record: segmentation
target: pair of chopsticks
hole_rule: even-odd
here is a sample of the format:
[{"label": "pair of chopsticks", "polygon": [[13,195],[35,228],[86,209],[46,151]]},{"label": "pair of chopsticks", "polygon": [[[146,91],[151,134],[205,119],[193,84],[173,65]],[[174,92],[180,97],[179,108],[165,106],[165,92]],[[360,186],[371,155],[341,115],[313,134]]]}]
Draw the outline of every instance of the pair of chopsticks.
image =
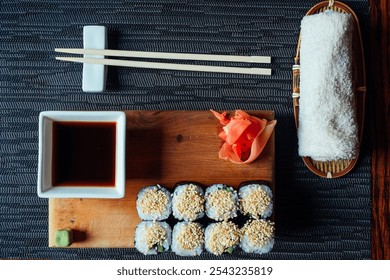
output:
[{"label": "pair of chopsticks", "polygon": [[[256,63],[271,63],[271,57],[267,56],[247,56],[225,55],[200,54],[180,53],[152,52],[131,51],[102,49],[78,49],[56,48],[55,52],[71,54],[77,54],[99,56],[126,57],[130,57],[160,59],[185,60],[214,61],[233,62]],[[167,63],[155,62],[137,61],[114,59],[87,57],[56,57],[57,60],[73,62],[85,63],[138,68],[164,69],[171,70],[194,71],[206,72],[229,73],[260,75],[271,75],[271,69],[267,68],[226,67],[222,66],[195,65],[185,64]]]}]

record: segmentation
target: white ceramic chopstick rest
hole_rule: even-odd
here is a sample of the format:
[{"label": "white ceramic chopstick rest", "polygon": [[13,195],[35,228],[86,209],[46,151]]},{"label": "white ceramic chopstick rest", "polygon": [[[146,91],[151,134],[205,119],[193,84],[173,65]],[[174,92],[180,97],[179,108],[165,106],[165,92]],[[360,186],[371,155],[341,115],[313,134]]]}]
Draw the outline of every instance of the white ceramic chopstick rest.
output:
[{"label": "white ceramic chopstick rest", "polygon": [[[84,63],[83,66],[82,91],[87,92],[102,92],[105,90],[106,80],[106,74],[107,66],[103,65]],[[106,49],[107,45],[107,31],[105,26],[84,26],[83,31],[83,47],[86,49]],[[85,54],[84,57],[87,58],[105,58],[101,55],[97,55]]]}]

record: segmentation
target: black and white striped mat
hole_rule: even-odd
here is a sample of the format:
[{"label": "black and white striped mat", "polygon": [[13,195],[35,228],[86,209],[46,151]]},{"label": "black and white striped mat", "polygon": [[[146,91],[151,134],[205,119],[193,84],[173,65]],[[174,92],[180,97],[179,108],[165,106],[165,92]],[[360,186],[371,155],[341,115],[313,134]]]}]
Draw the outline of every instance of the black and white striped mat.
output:
[{"label": "black and white striped mat", "polygon": [[[174,0],[146,1],[137,0],[43,1],[27,1],[5,0],[0,2],[0,258],[45,259],[178,259],[174,254],[168,253],[155,257],[145,257],[132,249],[60,249],[48,248],[48,200],[39,198],[36,193],[38,142],[38,114],[42,110],[209,110],[260,109],[274,110],[278,121],[276,132],[276,218],[277,233],[276,243],[272,252],[262,256],[239,253],[221,257],[227,259],[367,259],[371,258],[370,230],[371,226],[370,207],[371,196],[370,151],[367,136],[360,160],[354,171],[344,178],[332,180],[318,178],[308,171],[297,154],[297,143],[293,117],[291,94],[292,67],[302,16],[318,1],[248,0],[239,1],[225,0],[196,1]],[[104,93],[83,93],[81,89],[82,65],[55,61],[54,47],[76,48],[82,46],[82,27],[91,24],[105,25],[109,30],[109,48],[128,50],[256,55],[272,55],[272,76],[255,76],[109,67],[107,89]],[[367,49],[369,1],[346,1],[359,16]],[[198,259],[216,259],[212,255],[204,253]]]}]

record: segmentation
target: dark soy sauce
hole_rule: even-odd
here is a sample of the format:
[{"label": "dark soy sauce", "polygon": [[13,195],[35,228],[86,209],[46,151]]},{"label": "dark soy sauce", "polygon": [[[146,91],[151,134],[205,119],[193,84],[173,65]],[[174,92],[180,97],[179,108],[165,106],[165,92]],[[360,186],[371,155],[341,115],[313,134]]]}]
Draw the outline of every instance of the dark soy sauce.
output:
[{"label": "dark soy sauce", "polygon": [[52,173],[52,182],[53,186],[88,186],[115,187],[116,132],[116,122],[70,122],[53,122],[53,150]]}]

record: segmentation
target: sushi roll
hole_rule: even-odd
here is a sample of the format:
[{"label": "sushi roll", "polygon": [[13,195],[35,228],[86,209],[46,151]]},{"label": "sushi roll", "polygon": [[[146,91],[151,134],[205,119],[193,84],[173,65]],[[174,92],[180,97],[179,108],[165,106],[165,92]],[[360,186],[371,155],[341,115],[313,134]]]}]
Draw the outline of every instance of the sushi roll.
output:
[{"label": "sushi roll", "polygon": [[156,220],[158,221],[167,219],[171,213],[171,195],[169,191],[160,185],[150,186],[142,188],[139,192],[137,197],[136,206],[139,217],[143,220]]},{"label": "sushi roll", "polygon": [[172,233],[171,228],[166,222],[148,221],[143,221],[137,225],[135,233],[135,248],[140,252],[146,255],[152,255],[164,252],[169,250],[171,243],[171,235]]},{"label": "sushi roll", "polygon": [[274,232],[275,230],[274,223],[270,221],[261,219],[259,220],[255,220],[249,221],[245,224],[241,230],[241,235],[240,246],[243,251],[247,253],[253,253],[264,254],[269,252],[273,247],[275,241],[274,238]]},{"label": "sushi roll", "polygon": [[256,219],[263,218],[267,218],[271,216],[273,210],[272,191],[268,186],[260,184],[250,184],[244,186],[239,189],[239,207],[242,214],[250,217]]},{"label": "sushi roll", "polygon": [[173,252],[180,256],[196,256],[201,254],[203,250],[204,244],[204,230],[202,226],[198,223],[194,222],[179,222],[174,226],[172,236],[172,244],[171,248]]},{"label": "sushi roll", "polygon": [[205,247],[207,251],[215,255],[220,255],[224,253],[232,254],[235,249],[238,245],[240,241],[240,230],[237,225],[230,221],[225,222],[218,222],[209,224],[205,230]]},{"label": "sushi roll", "polygon": [[172,210],[173,216],[177,219],[187,221],[194,221],[203,217],[204,215],[204,204],[205,200],[204,197],[204,193],[201,187],[197,185],[193,184],[183,184],[176,187],[172,199]]},{"label": "sushi roll", "polygon": [[217,221],[222,221],[237,217],[238,203],[238,196],[236,191],[231,187],[227,186],[223,184],[216,184],[207,188],[205,194],[206,201],[205,205],[206,209],[206,214],[208,217]]}]

